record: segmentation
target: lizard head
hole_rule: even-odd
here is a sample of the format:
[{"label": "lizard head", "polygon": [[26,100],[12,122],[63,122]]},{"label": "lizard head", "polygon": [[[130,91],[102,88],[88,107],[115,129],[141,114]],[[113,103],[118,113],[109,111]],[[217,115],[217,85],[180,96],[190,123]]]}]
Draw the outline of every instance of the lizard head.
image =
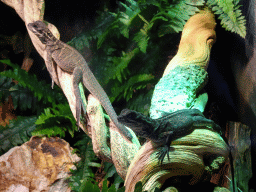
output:
[{"label": "lizard head", "polygon": [[43,44],[47,44],[48,40],[50,40],[54,38],[54,37],[48,28],[46,24],[42,21],[36,21],[32,23],[30,23],[27,25],[28,29],[34,33],[40,40]]}]

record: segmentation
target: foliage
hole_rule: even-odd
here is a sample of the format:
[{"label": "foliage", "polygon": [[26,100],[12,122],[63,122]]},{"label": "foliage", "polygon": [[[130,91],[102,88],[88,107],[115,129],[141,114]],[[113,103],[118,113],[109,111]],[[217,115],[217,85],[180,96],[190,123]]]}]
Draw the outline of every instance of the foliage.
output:
[{"label": "foliage", "polygon": [[81,135],[77,138],[80,140],[74,145],[78,148],[76,152],[80,152],[79,153],[81,157],[81,161],[77,164],[77,170],[71,170],[73,177],[72,175],[69,179],[69,183],[72,188],[73,191],[83,191],[85,186],[85,182],[90,181],[95,177],[95,173],[93,172],[92,167],[97,167],[97,168],[101,166],[102,165],[94,161],[98,160],[97,159],[93,151],[91,140],[87,135]]},{"label": "foliage", "polygon": [[[137,97],[133,98],[127,102],[127,104],[129,107],[129,109],[134,110],[140,111],[144,113],[144,115],[148,115],[149,114],[150,104],[153,92],[153,89],[149,89],[151,90],[146,93],[141,93],[140,95],[139,93]],[[139,106],[138,104],[139,102]]]},{"label": "foliage", "polygon": [[[21,111],[25,111],[27,109],[34,111],[36,110],[38,115],[43,111],[44,111],[38,118],[37,120],[34,120],[35,117],[32,118],[34,123],[37,125],[37,129],[32,133],[33,136],[41,136],[45,135],[49,137],[58,135],[64,138],[65,134],[65,131],[68,131],[73,138],[74,134],[74,130],[76,127],[76,123],[68,104],[65,100],[63,94],[59,88],[51,89],[50,86],[43,81],[38,81],[35,75],[32,75],[23,70],[17,65],[12,63],[8,60],[1,60],[1,62],[6,64],[12,67],[13,69],[1,72],[0,83],[0,98],[2,101],[7,100],[8,96],[11,94],[15,110],[17,107]],[[20,117],[12,124],[5,128],[7,133],[10,131],[11,125],[23,125],[20,131],[19,126],[11,129],[11,133],[14,129],[16,133],[23,134],[22,130],[30,125],[30,117],[24,117]],[[17,81],[17,85],[13,81],[13,79]],[[9,138],[10,136],[5,136],[4,134],[4,138]],[[65,104],[56,104],[58,103],[63,103]],[[16,144],[22,144],[21,142]],[[32,134],[29,132],[30,136]],[[35,126],[32,127],[35,129]]]},{"label": "foliage", "polygon": [[6,152],[13,147],[24,143],[25,142],[29,141],[29,140],[31,136],[31,132],[35,129],[35,125],[36,117],[34,116],[28,117],[24,117],[18,116],[16,120],[12,120],[7,127],[1,127],[0,125],[0,155],[1,155]]},{"label": "foliage", "polygon": [[[74,150],[80,154],[81,160],[76,166],[78,168],[75,170],[71,170],[72,176],[68,178],[69,184],[74,192],[81,192],[85,191],[96,192],[124,192],[126,187],[122,187],[123,181],[117,173],[116,169],[112,163],[105,162],[103,166],[104,166],[104,170],[105,174],[101,190],[99,187],[99,183],[95,181],[95,176],[96,178],[95,172],[92,168],[98,168],[102,167],[102,164],[96,162],[99,160],[95,156],[92,146],[91,139],[86,135],[80,135],[78,138],[78,142],[74,145],[78,148]],[[135,192],[142,192],[142,186],[141,182],[138,182],[135,187]],[[111,186],[107,186],[108,180],[111,180]],[[158,187],[155,191],[158,192],[159,191]]]},{"label": "foliage", "polygon": [[1,76],[0,79],[0,100],[3,102],[7,102],[10,94],[12,96],[13,106],[14,104],[14,109],[15,109],[19,108],[22,111],[24,111],[28,109],[32,110],[33,112],[35,111],[40,112],[42,109],[36,105],[40,102],[38,100],[29,89],[25,87],[26,88],[23,87],[19,84],[15,84],[12,79],[4,76]]},{"label": "foliage", "polygon": [[119,9],[115,12],[99,11],[99,16],[96,21],[96,27],[75,39],[71,43],[79,50],[83,50],[83,43],[98,57],[94,57],[91,63],[91,67],[94,73],[106,90],[112,102],[122,100],[131,103],[125,107],[136,109],[142,112],[147,111],[150,100],[147,104],[138,102],[136,98],[146,93],[153,93],[148,87],[152,87],[157,81],[156,77],[157,73],[162,73],[159,70],[159,65],[163,65],[168,62],[167,57],[173,49],[169,48],[178,44],[174,39],[176,33],[181,32],[187,20],[198,11],[207,7],[211,9],[214,13],[218,15],[222,25],[226,30],[230,30],[239,34],[243,37],[245,36],[245,21],[239,9],[238,0],[227,0],[223,1],[215,0],[175,0],[171,1],[165,0],[127,0],[123,2],[119,2]]},{"label": "foliage", "polygon": [[113,184],[117,190],[118,189],[119,189],[124,182],[123,180],[118,174],[115,167],[112,163],[105,162],[104,165],[104,171],[106,174],[104,178],[104,180],[111,180],[109,179],[113,180]]},{"label": "foliage", "polygon": [[[111,163],[106,162],[103,164],[97,163],[98,161],[93,151],[91,140],[88,136],[84,135],[79,135],[77,139],[78,139],[78,142],[74,146],[78,148],[75,151],[79,153],[81,158],[81,161],[76,165],[77,169],[75,170],[70,170],[72,171],[72,175],[69,179],[69,183],[72,188],[72,191],[99,191],[98,182],[95,181],[95,177],[96,177],[94,168],[100,168],[104,167],[104,172],[105,174],[102,189],[102,191],[116,191],[120,192],[124,191],[124,187],[120,187],[123,183],[123,181],[119,175],[118,175],[116,170],[113,164]],[[107,183],[108,179],[112,181],[112,185],[109,187],[107,187]],[[92,190],[88,190],[89,187]]]},{"label": "foliage", "polygon": [[[113,185],[112,184],[109,188],[107,185],[107,180],[105,180],[103,181],[103,185],[101,191],[98,185],[99,184],[92,179],[89,179],[84,182],[83,183],[81,188],[80,186],[80,190],[74,190],[74,188],[72,188],[73,191],[86,192],[88,191],[93,192],[125,192],[125,188],[123,185],[123,187],[118,189]],[[143,191],[142,187],[142,183],[140,182],[138,182],[135,186],[134,192],[146,192],[148,191]],[[158,188],[155,188],[154,192],[160,192],[162,191]]]},{"label": "foliage", "polygon": [[[120,101],[124,100],[128,103],[125,107],[145,113],[148,113],[150,102],[154,87],[162,73],[164,67],[160,68],[168,63],[168,57],[172,51],[175,52],[179,39],[177,33],[181,32],[187,20],[197,12],[207,6],[216,14],[221,21],[221,25],[227,30],[237,33],[243,37],[245,36],[245,22],[244,18],[241,14],[239,0],[172,0],[171,3],[167,0],[127,0],[120,4],[119,8],[115,13],[107,11],[99,12],[99,16],[96,21],[96,27],[84,34],[78,36],[69,43],[82,53],[86,45],[98,57],[94,57],[90,64],[94,74],[104,87],[110,97],[111,101]],[[60,135],[62,138],[67,130],[74,137],[75,120],[63,95],[59,88],[51,89],[49,85],[41,81],[39,82],[36,77],[20,69],[18,65],[13,64],[8,60],[0,61],[10,66],[12,70],[5,71],[0,73],[0,99],[5,100],[11,94],[15,108],[19,107],[22,110],[30,109],[42,114],[38,117],[19,117],[14,121],[0,131],[0,148],[1,152],[6,151],[12,147],[28,140],[33,130],[37,127],[32,135],[44,135],[51,136]],[[95,169],[102,166],[98,161],[93,152],[90,138],[83,134],[76,144],[83,160],[77,164],[78,170],[72,171],[73,175],[70,179],[70,183],[73,191],[100,191],[98,184],[95,180]],[[117,174],[113,164],[104,163],[104,170],[106,174],[104,179],[102,191],[124,191],[124,187],[120,188],[123,182]],[[135,191],[142,191],[142,183],[137,183]],[[110,178],[114,178],[113,184],[108,189],[107,182]],[[18,80],[18,84],[13,83],[12,79]]]},{"label": "foliage", "polygon": [[99,187],[98,188],[98,183],[91,179],[88,180],[83,184],[83,188],[80,190],[78,191],[81,192],[88,192],[86,191],[95,192],[101,192],[99,191],[104,192],[124,192],[125,190],[125,188],[123,187],[119,189],[116,189],[114,185],[112,185],[108,188],[107,184],[107,180],[104,180],[103,182],[103,186],[101,191]]},{"label": "foliage", "polygon": [[[0,73],[0,98],[2,101],[7,99],[10,94],[13,100],[15,110],[18,106],[21,110],[32,109],[33,111],[37,110],[39,113],[43,109],[38,106],[45,106],[51,104],[51,105],[56,103],[64,101],[64,97],[59,88],[51,89],[50,86],[43,81],[38,81],[35,75],[32,75],[23,70],[16,64],[11,63],[10,60],[0,60],[0,62],[8,65],[14,69],[7,70]],[[11,79],[18,81],[18,84],[13,83]],[[39,104],[41,100],[41,105]]]},{"label": "foliage", "polygon": [[223,1],[215,0],[208,0],[207,3],[207,4],[215,13],[216,14],[220,16],[218,17],[221,21],[221,24],[226,30],[237,33],[244,38],[246,34],[245,19],[245,17],[244,17],[239,9],[241,6],[242,5],[238,5],[239,1],[240,0],[221,0]]},{"label": "foliage", "polygon": [[154,76],[150,74],[140,74],[132,77],[127,81],[117,88],[115,87],[112,88],[112,97],[109,99],[112,100],[112,101],[116,99],[116,97],[118,97],[122,92],[127,101],[132,98],[133,92],[133,91],[145,88],[146,86],[147,85],[143,83],[146,82],[150,82],[148,81],[154,78]]},{"label": "foliage", "polygon": [[[103,184],[102,191],[118,191],[116,190],[117,188],[120,192],[125,190],[119,186],[123,183],[123,181],[117,173],[117,172],[113,164],[105,162],[104,164],[97,163],[98,161],[93,151],[91,140],[88,136],[84,135],[79,135],[77,139],[78,139],[78,142],[74,145],[77,147],[76,152],[80,153],[81,160],[77,165],[77,170],[70,170],[72,171],[72,175],[69,179],[69,183],[72,188],[72,191],[99,191],[98,183],[95,180],[95,172],[94,168],[100,168],[104,166],[104,170],[105,174]],[[113,184],[109,189],[107,186],[107,180],[108,180],[111,179]],[[89,187],[92,190],[88,190]]]},{"label": "foliage", "polygon": [[73,116],[69,106],[67,102],[65,104],[61,104],[55,105],[51,108],[45,108],[43,113],[40,115],[35,123],[37,126],[36,130],[31,134],[34,136],[41,136],[45,135],[49,137],[57,135],[61,137],[65,137],[65,132],[68,131],[72,137],[74,137],[74,133],[76,126],[76,121]]}]

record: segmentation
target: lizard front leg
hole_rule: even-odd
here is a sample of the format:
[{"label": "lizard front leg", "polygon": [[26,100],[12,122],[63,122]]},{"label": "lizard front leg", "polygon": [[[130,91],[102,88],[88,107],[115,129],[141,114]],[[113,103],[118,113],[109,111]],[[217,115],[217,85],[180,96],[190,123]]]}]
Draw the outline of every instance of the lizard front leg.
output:
[{"label": "lizard front leg", "polygon": [[50,48],[51,47],[46,46],[46,50],[45,63],[47,64],[47,68],[50,74],[52,81],[52,86],[51,86],[53,90],[54,83],[53,76],[52,74],[55,73],[57,77],[57,73],[54,71],[53,60],[51,55],[52,55]]},{"label": "lizard front leg", "polygon": [[157,154],[157,157],[160,163],[161,164],[162,164],[165,157],[167,154],[168,161],[170,161],[169,154],[171,146],[170,146],[173,139],[172,140],[173,131],[170,131],[168,135],[167,136],[165,143],[163,147],[162,146],[160,150]]}]

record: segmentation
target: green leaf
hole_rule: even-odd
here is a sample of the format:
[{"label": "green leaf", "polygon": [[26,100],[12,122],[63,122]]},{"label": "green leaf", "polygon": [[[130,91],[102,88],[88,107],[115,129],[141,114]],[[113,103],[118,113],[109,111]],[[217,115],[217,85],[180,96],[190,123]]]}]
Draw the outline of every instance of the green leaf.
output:
[{"label": "green leaf", "polygon": [[148,44],[149,37],[148,35],[148,31],[152,28],[153,24],[153,22],[149,23],[145,20],[145,18],[140,15],[139,16],[144,22],[144,27],[141,29],[140,30],[136,35],[135,33],[135,38],[134,36],[133,40],[138,43],[138,46],[143,53],[146,53],[146,49]]},{"label": "green leaf", "polygon": [[242,37],[245,38],[246,32],[246,21],[244,16],[242,16],[242,12],[238,9],[242,6],[238,5],[238,2],[240,1],[226,0],[221,1],[215,0],[208,0],[207,3],[207,4],[215,13],[216,14],[220,16],[217,18],[221,20],[221,24],[226,30],[237,33],[238,34]]},{"label": "green leaf", "polygon": [[206,3],[205,2],[204,0],[187,0],[186,3],[190,5],[198,6],[202,6]]},{"label": "green leaf", "polygon": [[111,186],[108,190],[108,192],[116,192],[116,190],[115,185],[111,185]]},{"label": "green leaf", "polygon": [[103,182],[102,191],[100,192],[107,192],[108,190],[107,181],[106,178]]},{"label": "green leaf", "polygon": [[[128,65],[133,58],[138,52],[139,54],[139,50],[140,49],[136,48],[130,52],[126,53],[123,52],[123,56],[121,57],[114,57],[113,60],[113,64],[115,67],[116,68],[112,69],[112,75],[110,75],[113,79],[117,78],[119,82],[123,83],[122,82],[123,77],[125,74],[123,72],[125,68],[127,68]],[[108,83],[108,80],[107,81]]]},{"label": "green leaf", "polygon": [[[63,95],[57,87],[55,89],[51,89],[51,86],[43,81],[38,81],[35,75],[32,75],[23,70],[16,64],[11,63],[10,60],[0,60],[0,62],[4,63],[12,67],[14,69],[1,72],[0,75],[6,77],[14,79],[18,81],[18,85],[14,85],[14,86],[9,88],[10,93],[15,101],[12,101],[16,104],[21,104],[21,108],[25,107],[23,103],[25,97],[26,99],[25,100],[30,100],[25,104],[28,104],[27,108],[31,107],[33,102],[34,102],[29,94],[32,93],[40,102],[41,98],[44,104],[48,103],[55,104],[53,103],[58,103],[60,101],[64,101],[64,97]],[[29,89],[32,92],[28,92]],[[18,102],[21,101],[23,102]]]},{"label": "green leaf", "polygon": [[161,11],[155,15],[153,19],[151,20],[165,20],[162,18],[165,18],[166,22],[161,25],[159,29],[158,34],[160,37],[165,35],[169,33],[176,33],[182,31],[185,24],[188,19],[197,12],[200,10],[196,7],[200,5],[204,2],[202,1],[192,1],[194,0],[189,1],[185,0],[180,0],[182,1],[177,1],[172,4],[168,5],[165,4],[161,5],[160,9]]},{"label": "green leaf", "polygon": [[40,115],[35,123],[37,126],[36,130],[31,134],[35,136],[40,136],[47,135],[48,137],[53,136],[60,135],[58,136],[64,137],[65,135],[65,131],[69,130],[68,131],[72,137],[74,136],[74,132],[76,128],[76,122],[73,116],[69,107],[68,103],[64,103],[66,104],[60,104],[56,105],[52,108],[45,108],[43,113]]},{"label": "green leaf", "polygon": [[141,31],[139,32],[138,32],[135,36],[133,40],[137,42],[138,44],[138,46],[143,53],[146,53],[146,49],[148,44],[149,37],[142,31]]},{"label": "green leaf", "polygon": [[124,27],[121,27],[121,31],[121,34],[125,35],[124,36],[124,37],[129,38],[129,28],[131,27],[132,23],[136,17],[137,17],[141,10],[140,9],[136,1],[131,0],[127,0],[126,2],[128,5],[125,4],[121,2],[120,3],[126,10],[125,12],[121,12],[119,20],[123,25],[120,25]]},{"label": "green leaf", "polygon": [[125,192],[125,187],[123,185],[123,187],[118,189],[117,192]]},{"label": "green leaf", "polygon": [[92,192],[100,192],[100,190],[97,184],[93,184],[90,180],[88,180],[85,185],[85,189],[84,187],[85,190],[82,191],[87,192],[89,191]]},{"label": "green leaf", "polygon": [[0,125],[0,137],[1,135],[0,144],[0,155],[7,151],[15,146],[23,144],[25,142],[29,141],[29,140],[31,137],[31,133],[35,128],[35,123],[36,117],[34,116],[28,117],[24,117],[18,116],[17,119],[13,120],[10,121],[8,126],[4,127],[1,127]]},{"label": "green leaf", "polygon": [[87,164],[89,165],[87,166],[93,167],[97,167],[97,168],[101,167],[101,164],[99,163],[91,162]]},{"label": "green leaf", "polygon": [[116,89],[112,88],[112,92],[113,96],[109,99],[113,101],[114,100],[122,93],[123,93],[127,101],[132,98],[133,93],[134,95],[134,90],[137,90],[142,89],[146,87],[147,83],[148,82],[154,79],[154,76],[150,74],[139,74],[132,77],[130,77],[128,81],[117,87],[119,88]]},{"label": "green leaf", "polygon": [[142,186],[143,188],[142,183],[141,181],[140,181],[136,183],[135,187],[134,192],[142,192]]}]

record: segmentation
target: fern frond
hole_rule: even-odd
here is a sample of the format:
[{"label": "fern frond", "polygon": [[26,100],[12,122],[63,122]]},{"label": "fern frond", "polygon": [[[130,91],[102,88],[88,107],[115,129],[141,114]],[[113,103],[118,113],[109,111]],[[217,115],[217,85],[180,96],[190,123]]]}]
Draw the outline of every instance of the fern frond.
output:
[{"label": "fern frond", "polygon": [[9,91],[10,87],[12,87],[14,83],[13,83],[11,78],[6,77],[2,76],[0,76],[0,100],[3,101],[7,99],[10,94],[9,95]]},{"label": "fern frond", "polygon": [[56,105],[52,108],[48,108],[44,109],[44,111],[38,118],[35,123],[37,126],[36,130],[31,134],[34,136],[38,136],[47,135],[48,137],[53,136],[59,135],[60,137],[64,137],[65,135],[65,131],[69,131],[70,134],[73,138],[76,125],[76,122],[72,114],[69,106],[68,103],[64,103],[66,104],[60,104]]},{"label": "fern frond", "polygon": [[38,100],[28,88],[25,88],[18,84],[16,84],[11,80],[13,79],[8,77],[2,76],[0,76],[0,100],[3,102],[8,100],[10,95],[11,95],[13,104],[15,109],[19,108],[22,111],[29,109],[34,112],[35,111],[38,113],[40,113],[42,109],[41,107],[43,107],[42,105],[38,105]]},{"label": "fern frond", "polygon": [[0,62],[4,63],[12,67],[14,69],[1,72],[0,75],[14,79],[18,81],[18,85],[17,86],[13,86],[9,91],[16,91],[18,90],[18,86],[23,86],[21,87],[27,88],[32,91],[35,97],[37,97],[37,98],[39,102],[42,98],[43,103],[48,103],[46,102],[53,103],[57,103],[64,100],[64,97],[62,93],[58,89],[51,89],[50,85],[45,83],[44,81],[38,81],[36,76],[28,73],[24,70],[23,70],[16,64],[11,63],[10,60],[0,60]]},{"label": "fern frond", "polygon": [[125,12],[121,12],[120,18],[118,18],[119,22],[123,25],[119,25],[121,26],[120,32],[125,36],[123,37],[129,38],[129,30],[130,30],[132,26],[131,26],[134,21],[134,20],[136,17],[140,12],[141,11],[139,6],[137,2],[133,0],[126,0],[127,5],[121,2],[119,3],[125,8]]},{"label": "fern frond", "polygon": [[127,101],[132,98],[132,96],[134,92],[134,90],[137,90],[142,89],[146,87],[147,83],[153,79],[154,79],[154,76],[150,74],[139,74],[134,76],[133,76],[129,78],[129,80],[121,85],[118,86],[118,88],[112,88],[112,94],[113,96],[109,99],[112,101],[116,99],[122,93],[124,94],[122,95],[126,98],[126,102]]},{"label": "fern frond", "polygon": [[154,23],[152,22],[148,23],[144,18],[142,15],[137,15],[144,21],[144,25],[142,29],[140,29],[140,30],[136,35],[135,33],[135,38],[134,36],[133,40],[138,43],[137,44],[140,49],[143,53],[146,53],[146,51],[148,43],[149,38],[148,33],[148,32],[152,27]]},{"label": "fern frond", "polygon": [[139,29],[143,23],[138,17],[138,15],[141,11],[139,6],[137,2],[133,0],[126,0],[126,3],[124,3],[120,2],[121,7],[125,9],[124,10],[117,13],[110,13],[115,19],[109,27],[105,30],[101,36],[99,36],[97,47],[98,45],[98,49],[102,44],[109,36],[114,36],[118,38],[119,38],[121,33],[125,38],[129,38],[129,35],[130,31],[134,31],[135,29]]},{"label": "fern frond", "polygon": [[89,44],[89,37],[85,34],[80,34],[79,36],[72,39],[71,41],[67,42],[67,44],[73,47],[81,53],[83,52],[85,46],[86,47],[90,47]]},{"label": "fern frond", "polygon": [[150,89],[147,93],[142,93],[136,96],[137,97],[132,97],[127,103],[127,108],[131,109],[132,110],[143,112],[144,115],[148,115],[149,114],[150,104],[154,89]]},{"label": "fern frond", "polygon": [[81,161],[76,165],[77,169],[75,170],[71,170],[72,175],[69,179],[69,184],[72,188],[72,191],[88,191],[89,189],[85,187],[85,185],[86,181],[96,177],[95,176],[95,175],[91,167],[93,167],[90,165],[96,165],[97,167],[101,166],[100,164],[95,161],[97,161],[97,157],[95,155],[90,137],[89,137],[85,134],[80,134],[78,137],[78,141],[76,142],[74,146],[79,149],[77,151],[80,153]]},{"label": "fern frond", "polygon": [[[112,60],[113,63],[111,71],[109,72],[109,76],[107,80],[106,81],[107,83],[110,79],[118,79],[118,81],[122,83],[123,78],[125,78],[126,74],[124,73],[124,69],[126,69],[132,58],[137,54],[138,54],[139,50],[137,47],[130,52],[127,53],[123,52],[122,55],[123,53],[122,57],[113,57]],[[128,72],[127,70],[126,72]]]},{"label": "fern frond", "polygon": [[207,3],[207,4],[215,13],[216,14],[220,16],[218,17],[221,21],[221,24],[226,30],[237,33],[238,34],[242,37],[245,38],[246,32],[246,21],[244,16],[242,16],[242,13],[240,9],[238,9],[242,6],[238,5],[238,2],[240,1],[228,0],[221,0],[223,1],[215,0],[208,0]]},{"label": "fern frond", "polygon": [[35,124],[36,118],[35,116],[29,117],[24,117],[18,116],[16,120],[11,120],[8,126],[0,129],[0,155],[6,152],[10,149],[15,146],[20,145],[28,141],[30,141],[29,140],[31,136],[31,132],[35,129]]},{"label": "fern frond", "polygon": [[161,25],[159,29],[158,34],[160,37],[170,33],[177,33],[183,30],[183,28],[187,20],[199,10],[197,7],[198,6],[204,3],[202,2],[204,1],[193,1],[181,0],[177,1],[177,0],[170,4],[162,3],[156,4],[159,8],[160,12],[156,14],[152,20],[156,21],[157,20],[163,21],[165,23]]}]

